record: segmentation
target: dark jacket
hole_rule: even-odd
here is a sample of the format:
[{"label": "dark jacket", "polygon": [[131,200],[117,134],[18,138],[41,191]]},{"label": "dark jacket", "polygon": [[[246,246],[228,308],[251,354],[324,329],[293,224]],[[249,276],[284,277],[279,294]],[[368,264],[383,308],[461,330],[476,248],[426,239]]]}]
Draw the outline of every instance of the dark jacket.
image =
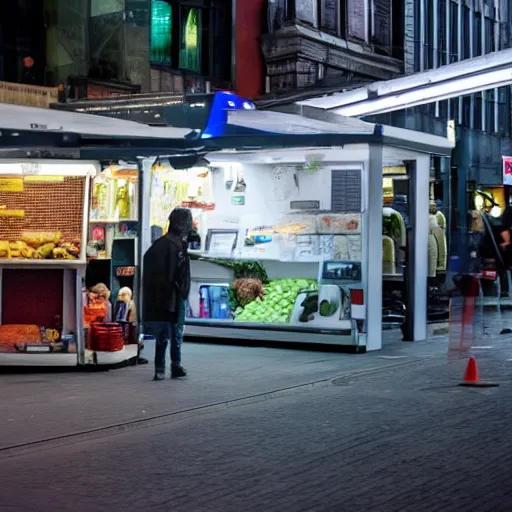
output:
[{"label": "dark jacket", "polygon": [[145,254],[143,264],[142,290],[143,322],[166,321],[176,322],[181,300],[187,300],[190,289],[190,262],[187,250],[187,245],[177,234],[169,233],[154,242],[150,249]]}]

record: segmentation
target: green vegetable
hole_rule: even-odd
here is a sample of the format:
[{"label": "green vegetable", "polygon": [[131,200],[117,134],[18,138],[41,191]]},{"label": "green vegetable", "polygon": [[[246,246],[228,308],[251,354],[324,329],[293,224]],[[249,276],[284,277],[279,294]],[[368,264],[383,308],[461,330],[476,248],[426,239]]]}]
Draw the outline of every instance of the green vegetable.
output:
[{"label": "green vegetable", "polygon": [[241,311],[237,309],[236,316],[236,321],[244,322],[263,323],[288,323],[298,295],[303,291],[315,291],[319,289],[316,280],[306,279],[281,279],[269,282],[265,289],[264,298],[256,300],[246,305]]},{"label": "green vegetable", "polygon": [[335,314],[338,308],[338,304],[334,301],[330,301],[324,300],[320,303],[319,307],[320,315],[324,317],[329,317]]}]

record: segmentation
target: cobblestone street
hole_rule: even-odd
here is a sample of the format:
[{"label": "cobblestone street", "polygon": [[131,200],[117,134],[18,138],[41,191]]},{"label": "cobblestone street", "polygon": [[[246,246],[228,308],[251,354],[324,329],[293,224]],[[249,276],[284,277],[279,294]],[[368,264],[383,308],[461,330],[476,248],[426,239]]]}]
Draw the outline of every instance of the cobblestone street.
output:
[{"label": "cobblestone street", "polygon": [[[52,418],[56,439],[13,449],[14,444],[38,440],[37,421],[51,431],[50,420],[45,420],[44,402],[33,415],[34,426],[17,424],[19,435],[12,428],[7,431],[0,454],[0,511],[112,511],[310,511],[462,511],[512,511],[512,479],[510,475],[512,439],[508,431],[512,420],[512,342],[509,336],[497,336],[494,329],[491,336],[474,349],[482,379],[500,383],[496,388],[459,388],[467,358],[448,363],[446,338],[423,344],[405,344],[365,356],[197,345],[186,346],[190,365],[199,373],[182,382],[149,383],[151,368],[124,369],[104,375],[24,376],[1,376],[3,389],[11,378],[28,383],[17,387],[34,400],[38,392],[68,379],[69,386],[57,392],[60,413]],[[130,419],[126,414],[130,400],[138,407],[137,385],[144,400],[157,395],[148,410],[162,415],[120,427],[64,437],[76,425],[65,419],[66,396],[75,422],[92,427],[112,425],[118,408],[120,422]],[[11,420],[23,410],[0,397],[3,409]],[[114,396],[113,388],[125,399],[110,404],[111,417],[101,411]],[[95,411],[97,422],[87,423],[88,410]],[[173,408],[173,400],[180,396],[180,407]],[[73,377],[87,393],[81,395]],[[54,412],[52,401],[50,396],[46,408]],[[162,398],[167,392],[169,400],[166,405]]]}]

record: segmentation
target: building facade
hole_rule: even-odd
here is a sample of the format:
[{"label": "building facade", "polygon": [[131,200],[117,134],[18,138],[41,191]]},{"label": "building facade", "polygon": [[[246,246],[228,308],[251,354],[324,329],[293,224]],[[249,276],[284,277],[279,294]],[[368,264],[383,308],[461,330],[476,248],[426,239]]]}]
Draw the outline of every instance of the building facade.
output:
[{"label": "building facade", "polygon": [[261,39],[261,47],[266,69],[265,93],[280,94],[306,88],[352,85],[356,83],[377,80],[386,80],[401,75],[404,71],[404,24],[395,21],[403,18],[403,0],[267,0],[264,34]]}]

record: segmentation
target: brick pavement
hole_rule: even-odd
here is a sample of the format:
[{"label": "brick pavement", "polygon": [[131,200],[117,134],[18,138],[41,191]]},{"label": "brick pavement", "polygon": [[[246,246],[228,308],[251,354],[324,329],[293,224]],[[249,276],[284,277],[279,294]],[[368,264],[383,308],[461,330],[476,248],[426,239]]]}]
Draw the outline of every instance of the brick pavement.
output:
[{"label": "brick pavement", "polygon": [[[143,416],[137,406],[153,411],[177,410],[195,403],[205,405],[215,398],[220,401],[333,377],[333,382],[238,406],[207,408],[194,417],[175,416],[163,424],[96,439],[76,439],[74,443],[6,458],[0,453],[0,510],[53,511],[123,510],[257,512],[345,511],[412,512],[451,511],[499,512],[512,510],[512,480],[510,476],[512,439],[508,432],[512,417],[512,336],[497,336],[501,327],[496,316],[490,315],[487,336],[475,351],[482,377],[501,383],[499,388],[467,389],[455,386],[463,374],[466,358],[448,364],[445,337],[429,343],[392,345],[384,352],[357,356],[194,345],[186,348],[195,374],[186,382],[150,383],[151,368],[129,369],[96,375],[1,376],[2,384],[13,378],[21,382],[0,397],[3,442],[68,431],[79,426],[101,425],[111,420]],[[18,419],[10,426],[3,421],[5,411]],[[113,403],[115,395],[122,392],[129,399]],[[393,367],[389,366],[417,358],[419,362]],[[354,375],[354,371],[374,370],[380,366],[380,371]],[[44,397],[53,388],[56,394]]]},{"label": "brick pavement", "polygon": [[[465,361],[448,364],[426,358],[424,362],[369,375],[337,379],[331,384],[274,399],[177,420],[164,425],[1,460],[0,510],[55,511],[111,510],[261,512],[341,511],[416,512],[452,511],[457,512],[503,512],[512,510],[512,478],[509,471],[512,463],[512,437],[508,432],[512,417],[512,383],[509,376],[512,362],[504,361],[487,351],[481,356],[481,366],[502,384],[494,389],[464,389],[454,385]],[[501,350],[507,353],[506,340],[500,340]]]}]

